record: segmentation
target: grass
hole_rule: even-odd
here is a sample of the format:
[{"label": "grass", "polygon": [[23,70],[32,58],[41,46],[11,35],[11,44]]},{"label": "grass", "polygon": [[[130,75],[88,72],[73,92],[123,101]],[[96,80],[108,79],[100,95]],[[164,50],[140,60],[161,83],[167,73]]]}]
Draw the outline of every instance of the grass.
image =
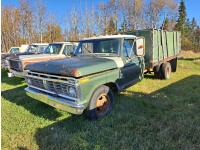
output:
[{"label": "grass", "polygon": [[199,62],[200,54],[190,55],[188,58],[186,52],[178,62],[178,69],[176,73],[173,73],[170,80],[162,80],[154,79],[152,75],[146,75],[144,80],[134,86],[129,88],[117,96],[114,109],[110,115],[100,120],[94,121],[87,121],[84,116],[75,116],[68,113],[53,108],[35,100],[27,96],[23,89],[26,87],[25,81],[17,78],[7,78],[6,71],[2,71],[2,85],[1,83],[2,92],[2,149],[20,149],[24,150],[47,149],[94,149],[98,150],[107,149],[157,149],[181,149],[185,150],[192,149],[200,149],[200,60]]}]

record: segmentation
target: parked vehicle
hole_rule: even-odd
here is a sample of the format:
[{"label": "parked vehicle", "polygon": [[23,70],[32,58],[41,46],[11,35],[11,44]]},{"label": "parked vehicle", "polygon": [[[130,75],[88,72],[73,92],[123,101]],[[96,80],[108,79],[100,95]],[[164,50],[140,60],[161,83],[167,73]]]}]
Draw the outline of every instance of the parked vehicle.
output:
[{"label": "parked vehicle", "polygon": [[22,45],[20,46],[22,47],[11,47],[9,51],[6,53],[1,53],[1,66],[4,68],[8,67],[7,66],[5,61],[7,57],[9,57],[14,54],[22,53],[22,52],[26,51],[26,50],[28,46],[29,45],[24,45],[26,44]]},{"label": "parked vehicle", "polygon": [[48,45],[48,46],[45,50],[42,48],[39,49],[39,48],[32,45],[29,48],[29,52],[41,51],[40,52],[40,54],[30,55],[22,55],[9,58],[8,63],[9,61],[9,71],[8,76],[11,77],[15,76],[24,78],[24,67],[28,64],[34,63],[37,62],[46,61],[56,59],[66,58],[67,55],[69,57],[70,55],[76,47],[78,44],[79,43],[63,42],[56,42],[58,43],[53,43]]},{"label": "parked vehicle", "polygon": [[177,56],[180,50],[180,32],[169,32],[161,30],[152,29],[150,30],[144,30],[124,35],[117,35],[94,37],[81,40],[74,54],[75,56],[68,59],[57,60],[46,62],[42,62],[29,65],[26,68],[26,81],[29,86],[25,89],[28,95],[34,98],[37,95],[41,97],[36,99],[38,100],[52,106],[69,112],[73,114],[81,114],[85,111],[89,119],[98,119],[110,113],[113,107],[114,98],[113,93],[122,91],[122,90],[135,84],[144,78],[144,73],[148,73],[153,71],[162,78],[169,79],[171,71],[176,71],[177,61]]},{"label": "parked vehicle", "polygon": [[9,66],[8,59],[18,56],[23,55],[30,55],[43,53],[44,49],[48,46],[48,43],[32,43],[34,44],[27,45],[23,45],[20,47],[20,51],[18,53],[16,49],[15,52],[16,53],[9,53],[3,56],[2,57],[2,67],[8,69]]}]

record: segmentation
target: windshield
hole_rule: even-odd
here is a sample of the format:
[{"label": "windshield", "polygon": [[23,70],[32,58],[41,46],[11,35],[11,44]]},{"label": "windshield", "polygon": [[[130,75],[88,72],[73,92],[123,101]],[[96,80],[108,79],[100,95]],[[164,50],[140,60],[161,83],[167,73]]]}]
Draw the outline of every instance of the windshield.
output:
[{"label": "windshield", "polygon": [[40,53],[44,53],[46,48],[48,47],[45,45],[41,45],[39,46],[38,47],[38,52]]},{"label": "windshield", "polygon": [[59,54],[62,47],[62,44],[50,44],[44,51],[44,53],[49,54]]},{"label": "windshield", "polygon": [[120,39],[99,39],[97,40],[91,40],[81,41],[75,52],[75,55],[80,54],[92,54],[90,53],[95,54],[118,54],[118,53],[120,46]]},{"label": "windshield", "polygon": [[26,52],[35,53],[44,53],[44,51],[47,46],[45,45],[31,45],[27,48]]},{"label": "windshield", "polygon": [[31,45],[27,48],[27,52],[34,53],[38,52],[37,51],[37,46],[35,45]]},{"label": "windshield", "polygon": [[10,53],[18,53],[19,52],[19,48],[12,48],[10,51]]}]

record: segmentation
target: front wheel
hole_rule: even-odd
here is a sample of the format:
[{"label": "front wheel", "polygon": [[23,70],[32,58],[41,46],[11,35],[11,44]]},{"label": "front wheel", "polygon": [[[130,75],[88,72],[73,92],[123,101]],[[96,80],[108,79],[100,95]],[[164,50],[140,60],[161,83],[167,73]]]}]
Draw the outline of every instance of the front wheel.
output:
[{"label": "front wheel", "polygon": [[113,101],[114,99],[112,90],[107,86],[103,85],[96,89],[96,90],[93,95],[90,101],[90,103],[87,112],[87,118],[91,120],[95,120],[103,117],[107,115],[111,112],[113,105]]}]

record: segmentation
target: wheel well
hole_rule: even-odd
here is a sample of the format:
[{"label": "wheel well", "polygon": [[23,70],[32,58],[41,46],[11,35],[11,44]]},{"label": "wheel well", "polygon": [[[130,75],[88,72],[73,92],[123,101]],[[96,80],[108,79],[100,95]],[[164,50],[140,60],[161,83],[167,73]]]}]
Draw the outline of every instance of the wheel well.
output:
[{"label": "wheel well", "polygon": [[118,87],[115,83],[112,82],[104,84],[105,85],[109,87],[110,87],[113,92],[118,92],[119,91]]}]

